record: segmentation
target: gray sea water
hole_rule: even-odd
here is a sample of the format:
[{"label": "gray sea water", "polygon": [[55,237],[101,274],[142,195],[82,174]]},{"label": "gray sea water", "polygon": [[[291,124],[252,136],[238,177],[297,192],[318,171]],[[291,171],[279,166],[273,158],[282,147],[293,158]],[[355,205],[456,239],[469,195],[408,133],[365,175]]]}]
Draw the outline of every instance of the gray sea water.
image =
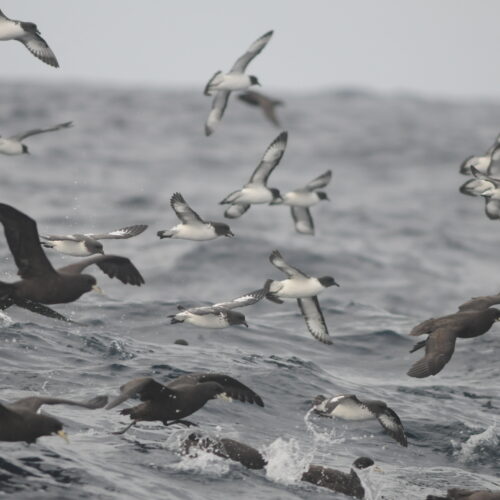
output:
[{"label": "gray sea water", "polygon": [[[288,149],[268,183],[284,191],[296,188],[331,168],[334,178],[327,190],[332,201],[313,206],[316,237],[295,234],[287,207],[253,206],[242,218],[229,222],[236,237],[204,242],[159,240],[155,232],[177,223],[168,201],[176,190],[206,219],[224,220],[220,199],[245,183],[268,145],[281,131],[266,122],[258,111],[233,99],[215,135],[206,139],[202,128],[211,103],[198,90],[180,92],[149,89],[118,89],[75,85],[51,86],[20,84],[0,85],[0,133],[4,135],[73,119],[74,129],[27,139],[32,156],[0,157],[0,199],[36,218],[41,233],[100,232],[142,222],[151,226],[143,235],[126,241],[105,240],[106,251],[130,257],[146,279],[144,287],[125,286],[92,269],[106,295],[88,294],[72,304],[53,307],[86,326],[68,325],[13,307],[0,316],[0,401],[11,401],[34,393],[82,399],[98,394],[116,394],[119,386],[133,377],[152,376],[163,382],[190,371],[218,371],[234,376],[263,396],[265,408],[214,400],[190,418],[207,434],[240,440],[263,451],[271,462],[266,471],[249,471],[237,464],[204,453],[192,459],[179,455],[179,443],[189,430],[144,422],[121,437],[110,434],[128,422],[117,410],[88,411],[63,406],[43,409],[62,420],[70,436],[70,445],[56,437],[42,437],[35,445],[0,443],[0,490],[17,498],[119,499],[321,499],[346,497],[298,480],[309,462],[346,470],[357,456],[371,456],[383,470],[367,477],[367,499],[421,499],[452,486],[500,489],[498,325],[482,337],[459,341],[452,360],[439,375],[419,381],[404,374],[421,353],[410,354],[409,329],[428,317],[450,313],[468,297],[500,291],[499,255],[500,223],[485,218],[482,200],[460,195],[458,167],[465,156],[487,150],[500,129],[499,102],[455,101],[349,90],[283,96],[287,105],[278,111],[289,136]],[[289,262],[313,275],[333,275],[341,286],[327,289],[319,298],[335,345],[325,346],[310,337],[294,301],[279,306],[265,301],[244,311],[250,326],[211,331],[168,322],[178,303],[193,305],[228,299],[261,286],[266,278],[282,279],[267,257],[277,247]],[[388,437],[377,422],[345,422],[306,416],[313,396],[353,393],[364,399],[382,399],[400,415],[410,440],[407,450]],[[14,281],[16,270],[4,237],[0,232],[0,280]],[[55,266],[74,261],[48,252]],[[174,345],[179,337],[188,340],[189,346]]]}]

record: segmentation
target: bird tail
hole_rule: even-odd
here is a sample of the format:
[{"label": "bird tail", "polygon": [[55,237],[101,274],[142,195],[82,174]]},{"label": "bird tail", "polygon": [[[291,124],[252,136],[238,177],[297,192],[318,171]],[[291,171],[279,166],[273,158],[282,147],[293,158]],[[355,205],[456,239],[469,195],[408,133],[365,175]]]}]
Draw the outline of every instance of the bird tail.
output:
[{"label": "bird tail", "polygon": [[163,230],[157,232],[157,236],[161,239],[167,238],[171,238],[174,234],[175,233],[169,230]]}]

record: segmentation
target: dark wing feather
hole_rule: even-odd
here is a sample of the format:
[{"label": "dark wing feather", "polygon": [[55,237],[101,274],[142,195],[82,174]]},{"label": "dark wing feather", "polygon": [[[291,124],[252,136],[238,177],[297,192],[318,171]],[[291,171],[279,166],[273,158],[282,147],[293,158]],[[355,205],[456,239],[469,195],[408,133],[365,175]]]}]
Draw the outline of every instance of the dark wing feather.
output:
[{"label": "dark wing feather", "polygon": [[417,378],[424,378],[439,373],[451,358],[454,351],[456,339],[456,333],[454,329],[449,327],[444,326],[434,331],[428,338],[425,347],[425,356],[415,363],[406,374]]},{"label": "dark wing feather", "polygon": [[34,33],[29,33],[18,39],[22,43],[26,46],[26,47],[33,55],[41,60],[45,63],[56,68],[60,66],[55,55],[48,45],[46,41],[38,34]]},{"label": "dark wing feather", "polygon": [[313,297],[297,299],[298,304],[309,331],[314,338],[326,344],[332,344],[324,317],[321,310],[317,297]]},{"label": "dark wing feather", "polygon": [[114,408],[126,400],[133,397],[139,393],[141,401],[146,401],[155,399],[163,394],[170,393],[165,386],[149,377],[139,378],[130,381],[120,387],[120,395],[109,403],[106,407],[107,410]]},{"label": "dark wing feather", "polygon": [[256,303],[264,298],[268,292],[272,280],[267,280],[263,288],[250,292],[244,295],[238,297],[227,302],[219,303],[212,305],[213,309],[221,308],[222,309],[231,309],[251,305]]},{"label": "dark wing feather", "polygon": [[87,267],[93,264],[95,264],[106,274],[111,278],[115,277],[125,284],[129,284],[139,286],[144,283],[144,280],[140,273],[130,260],[128,258],[114,255],[96,255],[67,266],[58,269],[59,273],[74,274],[79,274]]},{"label": "dark wing feather", "polygon": [[299,233],[304,234],[314,235],[314,223],[309,209],[305,207],[292,206],[291,211],[292,217],[294,221],[296,231]]},{"label": "dark wing feather", "polygon": [[72,127],[73,122],[67,122],[55,125],[55,126],[44,129],[39,128],[37,129],[32,129],[22,133],[20,133],[10,138],[15,139],[20,141],[29,137],[35,135],[48,132],[55,131],[65,128],[69,128]]},{"label": "dark wing feather", "polygon": [[237,380],[225,374],[209,373],[192,373],[177,378],[168,384],[167,387],[174,389],[177,387],[185,385],[194,385],[206,382],[217,382],[223,389],[223,393],[232,398],[242,402],[255,403],[263,408],[264,404],[260,396],[248,387]]},{"label": "dark wing feather", "polygon": [[299,277],[304,277],[309,278],[306,274],[296,268],[291,266],[285,262],[281,254],[278,250],[274,250],[270,256],[270,262],[278,269],[284,273],[290,278]]},{"label": "dark wing feather", "polygon": [[196,223],[204,223],[200,216],[193,210],[191,208],[180,193],[177,192],[172,195],[170,202],[172,208],[176,214],[183,224]]},{"label": "dark wing feather", "polygon": [[56,405],[61,404],[81,407],[89,409],[97,409],[102,408],[107,404],[108,400],[107,396],[98,396],[87,401],[81,402],[58,398],[46,397],[29,397],[21,399],[9,405],[10,408],[17,409],[24,409],[35,412],[43,405]]},{"label": "dark wing feather", "polygon": [[18,269],[18,273],[23,279],[27,279],[45,276],[49,274],[55,274],[55,271],[45,254],[41,246],[38,232],[36,222],[28,216],[14,208],[8,205],[0,203],[0,221],[4,227],[6,239]]},{"label": "dark wing feather", "polygon": [[265,152],[259,164],[254,171],[248,183],[257,183],[266,185],[268,179],[273,170],[279,163],[284,154],[287,145],[288,133],[285,131],[278,135],[268,147]]},{"label": "dark wing feather", "polygon": [[92,234],[85,234],[84,236],[98,240],[105,239],[127,239],[138,235],[145,231],[148,227],[148,225],[138,224],[140,225],[134,225],[121,228],[117,230],[112,231],[108,233]]},{"label": "dark wing feather", "polygon": [[484,310],[492,306],[500,303],[500,294],[495,295],[474,297],[459,306],[459,311],[475,311]]},{"label": "dark wing feather", "polygon": [[398,416],[391,408],[385,407],[384,411],[378,414],[377,417],[378,420],[387,433],[400,444],[405,447],[408,446],[406,437],[402,423]]},{"label": "dark wing feather", "polygon": [[222,118],[226,108],[230,94],[230,91],[220,90],[216,92],[215,97],[213,98],[211,111],[210,112],[205,125],[205,135],[210,136],[214,132],[215,128]]},{"label": "dark wing feather", "polygon": [[244,214],[250,207],[252,205],[248,204],[244,204],[234,203],[227,208],[224,213],[224,217],[231,219],[237,218]]},{"label": "dark wing feather", "polygon": [[328,170],[323,174],[310,181],[304,188],[308,191],[314,191],[314,190],[322,188],[329,184],[330,180],[331,180],[332,174],[331,170]]}]

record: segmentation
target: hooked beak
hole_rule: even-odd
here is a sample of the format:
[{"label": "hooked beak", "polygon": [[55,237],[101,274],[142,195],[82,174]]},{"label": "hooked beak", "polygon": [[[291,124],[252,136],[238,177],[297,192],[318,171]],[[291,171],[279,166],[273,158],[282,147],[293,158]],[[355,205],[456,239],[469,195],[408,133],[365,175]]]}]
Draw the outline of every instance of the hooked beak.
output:
[{"label": "hooked beak", "polygon": [[93,285],[91,289],[97,293],[100,294],[104,295],[104,293],[101,288],[97,285]]},{"label": "hooked beak", "polygon": [[69,444],[69,440],[68,436],[64,430],[59,430],[57,433],[57,435],[65,440],[67,444]]},{"label": "hooked beak", "polygon": [[246,321],[241,324],[245,326],[248,328],[249,326]]}]

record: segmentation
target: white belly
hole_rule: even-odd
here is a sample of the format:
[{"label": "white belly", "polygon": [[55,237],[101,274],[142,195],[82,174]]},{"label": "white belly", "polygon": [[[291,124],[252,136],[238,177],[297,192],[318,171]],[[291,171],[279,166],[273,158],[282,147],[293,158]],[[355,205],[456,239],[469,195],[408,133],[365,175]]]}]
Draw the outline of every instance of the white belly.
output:
[{"label": "white belly", "polygon": [[18,155],[23,153],[22,145],[19,141],[15,141],[8,139],[4,139],[0,138],[0,153],[6,155]]},{"label": "white belly", "polygon": [[225,318],[224,318],[219,315],[208,314],[204,315],[198,315],[187,312],[189,311],[185,311],[176,315],[176,319],[183,320],[185,322],[199,327],[213,329],[220,329],[228,327],[229,325]]},{"label": "white belly", "polygon": [[237,199],[237,203],[246,204],[258,204],[269,203],[273,200],[273,196],[270,190],[264,186],[260,185],[252,186],[246,187],[241,190],[240,195]]},{"label": "white belly", "polygon": [[341,404],[333,410],[332,415],[337,418],[348,420],[364,420],[373,419],[374,415],[364,406],[346,405]]},{"label": "white belly", "polygon": [[239,90],[243,90],[247,89],[251,85],[250,80],[247,74],[241,73],[230,73],[222,75],[222,79],[216,79],[211,88],[215,90],[227,90],[232,91]]},{"label": "white belly", "polygon": [[0,20],[0,40],[9,40],[18,38],[26,34],[20,25],[20,24],[7,20]]},{"label": "white belly", "polygon": [[276,291],[276,296],[280,298],[303,298],[312,297],[318,295],[324,288],[316,278],[303,279],[301,278],[292,278],[294,279],[289,279],[278,282],[273,282],[270,289],[271,293]]},{"label": "white belly", "polygon": [[80,257],[92,255],[87,249],[84,245],[84,242],[80,242],[67,240],[61,240],[57,241],[49,241],[48,243],[52,245],[54,249],[61,253],[68,255]]},{"label": "white belly", "polygon": [[176,233],[173,236],[173,238],[193,240],[199,241],[215,239],[217,236],[212,226],[208,225],[197,225],[193,226],[182,224],[180,224],[171,229]]},{"label": "white belly", "polygon": [[290,192],[283,195],[283,204],[290,206],[302,207],[306,208],[318,203],[319,199],[315,192],[308,192],[302,193]]}]

